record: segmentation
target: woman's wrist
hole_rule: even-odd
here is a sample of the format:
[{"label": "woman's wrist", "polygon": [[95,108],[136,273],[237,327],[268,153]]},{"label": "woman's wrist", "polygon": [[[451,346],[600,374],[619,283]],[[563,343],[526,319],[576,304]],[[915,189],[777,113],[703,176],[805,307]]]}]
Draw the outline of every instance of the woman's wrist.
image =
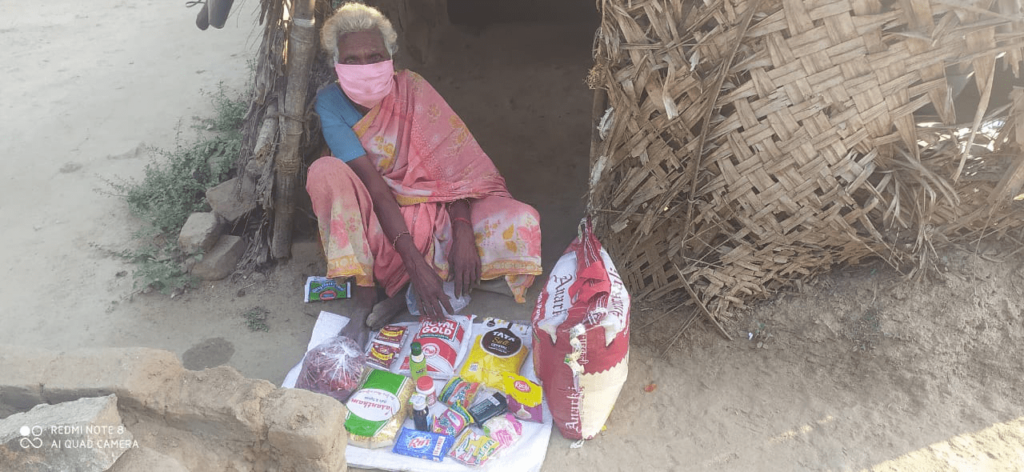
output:
[{"label": "woman's wrist", "polygon": [[399,255],[404,265],[408,268],[418,259],[423,259],[416,248],[411,235],[409,236],[402,236],[398,238],[397,243],[394,247],[395,250]]},{"label": "woman's wrist", "polygon": [[453,220],[456,218],[462,218],[468,220],[470,216],[470,200],[465,198],[450,202],[447,206],[449,215]]}]

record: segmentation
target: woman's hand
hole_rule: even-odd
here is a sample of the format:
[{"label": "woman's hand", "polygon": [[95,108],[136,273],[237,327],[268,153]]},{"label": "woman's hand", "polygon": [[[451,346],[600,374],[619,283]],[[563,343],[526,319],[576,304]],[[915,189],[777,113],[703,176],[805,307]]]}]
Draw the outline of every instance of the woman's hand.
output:
[{"label": "woman's hand", "polygon": [[449,254],[449,263],[452,270],[451,276],[454,282],[455,297],[460,298],[469,293],[472,286],[480,280],[482,270],[480,257],[476,246],[475,237],[472,226],[465,220],[452,221],[453,244]]},{"label": "woman's hand", "polygon": [[454,312],[449,299],[443,288],[443,281],[421,256],[410,264],[407,264],[410,280],[421,314],[431,321],[439,322],[445,320],[445,309],[449,314]]},{"label": "woman's hand", "polygon": [[392,192],[378,172],[374,164],[364,154],[348,163],[367,188],[373,202],[378,219],[385,234],[390,240],[408,273],[421,313],[433,321],[443,321],[445,317],[442,308],[446,309],[448,313],[454,313],[449,300],[443,289],[443,282],[416,247],[408,227],[403,217],[399,206]]}]

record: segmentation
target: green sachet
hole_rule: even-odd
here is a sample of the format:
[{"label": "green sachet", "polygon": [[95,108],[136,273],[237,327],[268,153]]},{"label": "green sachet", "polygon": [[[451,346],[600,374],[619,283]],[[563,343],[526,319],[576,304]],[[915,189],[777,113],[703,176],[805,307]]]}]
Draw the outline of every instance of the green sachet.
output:
[{"label": "green sachet", "polygon": [[307,278],[304,290],[304,301],[307,303],[313,301],[323,301],[337,299],[344,299],[351,298],[351,281],[346,281],[340,284],[333,279],[325,277],[311,276]]},{"label": "green sachet", "polygon": [[350,444],[366,448],[391,447],[408,413],[409,400],[413,392],[411,380],[405,376],[378,369],[371,369],[360,387],[345,403],[348,410],[344,426],[349,433]]}]

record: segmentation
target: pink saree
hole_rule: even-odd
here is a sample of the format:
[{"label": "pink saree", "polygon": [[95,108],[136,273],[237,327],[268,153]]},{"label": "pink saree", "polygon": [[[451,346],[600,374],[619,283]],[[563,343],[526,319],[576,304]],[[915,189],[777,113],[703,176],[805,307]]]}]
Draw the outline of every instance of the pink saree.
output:
[{"label": "pink saree", "polygon": [[[523,303],[526,290],[541,272],[539,215],[531,206],[512,199],[506,188],[504,180],[463,123],[442,98],[422,77],[410,71],[397,73],[394,91],[353,127],[367,154],[395,195],[416,246],[442,279],[449,278],[448,254],[452,243],[451,223],[445,204],[462,198],[471,199],[471,220],[482,265],[482,280],[504,277],[518,302]],[[375,281],[384,287],[390,297],[410,281],[400,258],[386,238],[374,213],[369,193],[352,170],[341,160],[329,156],[318,159],[309,169],[307,187],[318,222],[321,239],[328,264],[327,276],[335,278],[353,277],[359,286],[373,286]]]}]

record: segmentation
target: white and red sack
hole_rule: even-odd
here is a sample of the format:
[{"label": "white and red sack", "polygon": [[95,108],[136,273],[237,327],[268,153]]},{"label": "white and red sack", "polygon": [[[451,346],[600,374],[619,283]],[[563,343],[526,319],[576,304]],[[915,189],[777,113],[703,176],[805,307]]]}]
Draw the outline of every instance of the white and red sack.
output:
[{"label": "white and red sack", "polygon": [[534,369],[543,386],[554,423],[565,438],[579,440],[592,438],[600,432],[612,409],[628,373],[629,335],[629,295],[610,258],[593,233],[589,219],[580,223],[579,234],[555,265],[539,298],[532,318],[534,338]]}]

